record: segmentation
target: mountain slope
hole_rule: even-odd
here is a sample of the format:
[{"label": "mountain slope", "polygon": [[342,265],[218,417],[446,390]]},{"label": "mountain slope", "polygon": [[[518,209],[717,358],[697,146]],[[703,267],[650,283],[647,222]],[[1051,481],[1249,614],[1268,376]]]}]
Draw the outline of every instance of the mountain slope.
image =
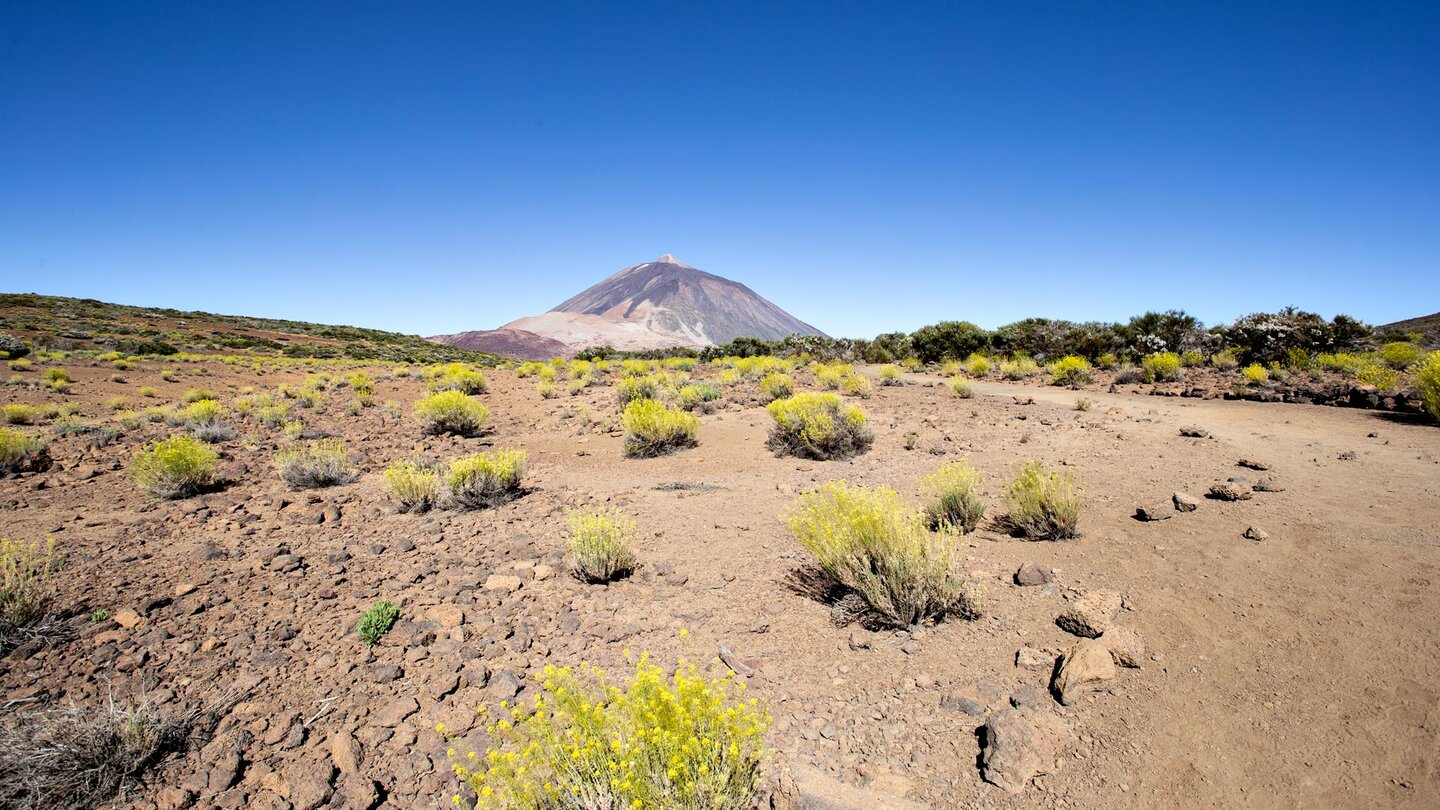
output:
[{"label": "mountain slope", "polygon": [[568,344],[522,329],[503,328],[492,330],[479,330],[434,336],[428,339],[434,342],[464,349],[479,350],[508,357],[529,360],[547,360],[571,355],[575,352]]}]

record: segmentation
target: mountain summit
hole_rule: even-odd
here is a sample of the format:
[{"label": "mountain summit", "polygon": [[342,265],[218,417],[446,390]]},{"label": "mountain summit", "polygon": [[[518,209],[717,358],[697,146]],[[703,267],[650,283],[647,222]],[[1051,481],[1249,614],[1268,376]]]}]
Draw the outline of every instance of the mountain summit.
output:
[{"label": "mountain summit", "polygon": [[495,330],[438,336],[431,340],[458,346],[520,356],[554,357],[555,341],[570,348],[570,352],[590,346],[607,345],[626,351],[684,346],[698,347],[728,342],[740,336],[773,340],[792,335],[821,335],[817,329],[793,317],[742,284],[697,269],[666,253],[657,260],[625,268],[541,315],[517,319]]}]

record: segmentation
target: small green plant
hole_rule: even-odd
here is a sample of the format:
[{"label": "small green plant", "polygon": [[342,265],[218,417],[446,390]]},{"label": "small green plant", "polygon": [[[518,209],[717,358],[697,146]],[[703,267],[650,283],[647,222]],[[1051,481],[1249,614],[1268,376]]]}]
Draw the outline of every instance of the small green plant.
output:
[{"label": "small green plant", "polygon": [[1173,352],[1161,352],[1144,357],[1141,364],[1146,382],[1166,382],[1180,379],[1182,364],[1181,357]]},{"label": "small green plant", "polygon": [[109,619],[111,614],[109,610],[104,608],[99,608],[92,611],[90,615],[90,620],[92,624],[97,624],[105,621]]},{"label": "small green plant", "polygon": [[478,401],[458,390],[448,390],[431,395],[415,403],[414,411],[426,434],[439,434],[448,433],[466,437],[479,435],[490,415],[489,409]]},{"label": "small green plant", "polygon": [[708,680],[696,674],[694,665],[678,666],[671,677],[642,654],[630,684],[614,687],[599,668],[546,666],[539,677],[540,692],[528,708],[513,708],[485,728],[493,746],[483,754],[472,752],[452,765],[456,775],[474,791],[478,810],[531,810],[605,808],[656,808],[707,810],[745,810],[755,805],[760,787],[761,765],[768,756],[764,737],[771,718],[755,700],[743,700],[745,685],[729,676]]},{"label": "small green plant", "polygon": [[286,421],[283,425],[283,433],[290,441],[297,441],[303,437],[305,429],[303,421],[299,419]]},{"label": "small green plant", "polygon": [[357,632],[360,638],[370,647],[374,647],[385,634],[391,629],[401,616],[401,612],[397,606],[387,600],[382,600],[363,612],[357,624]]},{"label": "small green plant", "polygon": [[445,478],[452,502],[460,509],[481,509],[495,506],[513,499],[522,494],[521,482],[527,466],[528,456],[523,450],[492,450],[455,460],[450,465]]},{"label": "small green plant", "polygon": [[964,534],[974,531],[983,517],[986,507],[979,493],[981,474],[965,460],[947,463],[921,480],[921,489],[927,501],[924,513],[930,529],[938,531],[952,531]]},{"label": "small green plant", "polygon": [[791,455],[819,460],[850,457],[866,450],[874,439],[861,408],[846,404],[837,395],[830,393],[800,392],[788,398],[772,401],[766,409],[774,421],[767,444],[778,455]]},{"label": "small green plant", "polygon": [[334,438],[309,442],[304,446],[292,446],[279,450],[273,457],[273,465],[284,482],[297,489],[320,488],[348,483],[356,478],[356,471],[343,444]]},{"label": "small green plant", "polygon": [[440,474],[435,468],[412,461],[399,461],[388,466],[384,474],[385,487],[392,498],[397,502],[399,511],[418,513],[427,511],[437,505],[441,490]]},{"label": "small green plant", "polygon": [[1259,385],[1265,383],[1270,377],[1269,371],[1263,366],[1258,363],[1252,363],[1244,369],[1242,373],[1245,380],[1252,385]]},{"label": "small green plant", "polygon": [[375,390],[375,383],[367,374],[362,371],[357,371],[350,374],[347,379],[347,382],[352,391],[358,395],[373,395]]},{"label": "small green plant", "polygon": [[833,481],[801,496],[787,509],[784,519],[790,531],[833,581],[859,594],[882,625],[908,628],[951,614],[974,619],[980,615],[979,594],[959,573],[954,534],[929,532],[924,525],[925,517],[906,508],[897,493],[890,489],[855,486],[842,481]]},{"label": "small green plant", "polygon": [[51,368],[46,370],[44,376],[44,380],[48,383],[67,383],[72,382],[72,378],[67,370],[63,368]]},{"label": "small green plant", "polygon": [[176,436],[154,443],[136,455],[131,464],[132,475],[141,488],[155,496],[166,499],[177,499],[201,492],[213,483],[216,464],[219,458],[218,452],[196,439],[185,436]]},{"label": "small green plant", "polygon": [[892,386],[901,385],[903,381],[903,371],[899,365],[891,364],[881,366],[878,370],[878,376],[882,386]]},{"label": "small green plant", "polygon": [[1416,389],[1427,412],[1435,419],[1440,420],[1440,350],[1429,353],[1416,364],[1412,369]]},{"label": "small green plant", "polygon": [[63,561],[53,539],[43,542],[23,542],[0,537],[0,650],[8,650],[26,629],[46,618],[57,589],[54,575]]},{"label": "small green plant", "polygon": [[608,582],[628,573],[634,568],[635,562],[632,545],[636,530],[635,522],[618,512],[610,510],[572,511],[566,520],[570,536],[567,562],[574,576],[583,581],[593,583]]},{"label": "small green plant", "polygon": [[1006,493],[1009,510],[1002,521],[1013,533],[1037,540],[1059,540],[1078,537],[1078,522],[1082,506],[1082,492],[1068,474],[1051,470],[1039,461],[1031,461],[1025,465]]},{"label": "small green plant", "polygon": [[164,369],[161,374],[161,379],[167,382],[175,382],[178,376],[176,371],[172,369]]},{"label": "small green plant", "polygon": [[952,378],[948,381],[948,388],[958,397],[964,399],[968,399],[973,397],[973,390],[969,381],[961,377],[957,376]]},{"label": "small green plant", "polygon": [[1083,357],[1071,355],[1055,361],[1048,366],[1052,384],[1059,385],[1077,386],[1091,383],[1093,379],[1091,364]]},{"label": "small green plant", "polygon": [[626,455],[633,457],[651,457],[668,454],[682,448],[691,447],[697,444],[698,420],[694,415],[682,410],[669,407],[654,399],[640,399],[632,402],[626,406],[621,416],[621,425],[625,432],[624,444]]}]

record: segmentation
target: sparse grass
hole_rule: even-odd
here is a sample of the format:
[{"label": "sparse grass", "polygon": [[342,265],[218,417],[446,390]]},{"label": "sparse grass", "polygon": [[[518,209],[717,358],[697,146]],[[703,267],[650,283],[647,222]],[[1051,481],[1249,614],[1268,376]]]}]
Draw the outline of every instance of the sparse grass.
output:
[{"label": "sparse grass", "polygon": [[626,406],[621,416],[621,425],[625,432],[624,443],[626,455],[633,457],[652,457],[666,454],[697,444],[698,420],[695,416],[685,411],[668,407],[655,399],[640,399],[632,402]]},{"label": "sparse grass", "polygon": [[348,483],[356,478],[356,471],[343,444],[334,439],[324,439],[307,443],[304,447],[288,447],[276,452],[273,458],[273,464],[282,480],[295,489],[321,488]]},{"label": "sparse grass", "polygon": [[971,384],[961,376],[957,376],[950,379],[947,384],[950,390],[959,398],[966,399],[973,397],[973,390]]},{"label": "sparse grass", "polygon": [[1051,470],[1038,460],[1027,463],[1005,494],[1009,510],[1001,522],[1013,533],[1036,540],[1057,540],[1070,539],[1078,536],[1078,522],[1082,507],[1082,492],[1067,473]]},{"label": "sparse grass", "polygon": [[874,439],[864,414],[857,406],[845,404],[837,395],[829,393],[801,392],[788,398],[772,401],[766,408],[774,421],[767,443],[774,452],[819,460],[850,457],[867,449]]},{"label": "sparse grass", "polygon": [[419,513],[427,511],[434,507],[438,502],[441,490],[441,482],[439,472],[432,467],[413,461],[399,461],[388,466],[384,474],[384,483],[389,494],[397,503],[398,511]]},{"label": "sparse grass", "polygon": [[1051,384],[1058,385],[1079,386],[1093,382],[1092,365],[1083,357],[1071,355],[1057,360],[1049,365],[1047,369],[1051,376]]},{"label": "sparse grass", "polygon": [[1440,420],[1440,350],[1428,354],[1416,364],[1412,371],[1414,377],[1416,389],[1421,398],[1423,405],[1432,418]]},{"label": "sparse grass", "polygon": [[37,632],[36,628],[44,625],[57,589],[55,575],[63,561],[53,539],[43,542],[23,542],[0,537],[0,653],[6,652]]},{"label": "sparse grass", "polygon": [[631,683],[613,687],[601,670],[583,664],[578,671],[547,665],[539,677],[540,692],[529,707],[511,709],[486,728],[492,748],[457,759],[453,766],[457,776],[475,792],[479,810],[541,810],[545,808],[670,808],[674,810],[745,810],[755,805],[760,786],[762,762],[767,758],[765,738],[770,718],[756,701],[743,699],[745,686],[727,677],[710,680],[697,676],[694,666],[679,666],[671,677],[642,655]]},{"label": "sparse grass", "polygon": [[415,403],[414,411],[426,434],[439,434],[448,433],[466,437],[479,435],[489,417],[489,408],[459,390],[448,390],[431,395]]},{"label": "sparse grass", "polygon": [[959,574],[954,534],[927,532],[922,515],[908,510],[893,489],[855,486],[837,480],[807,493],[791,504],[784,518],[790,531],[833,581],[861,595],[881,624],[905,628],[953,614],[972,619],[979,616],[978,592]]},{"label": "sparse grass", "polygon": [[921,479],[921,490],[927,501],[924,513],[930,529],[938,531],[950,531],[966,534],[974,531],[983,517],[986,507],[979,493],[981,474],[965,460],[948,463]]},{"label": "sparse grass", "polygon": [[594,583],[608,582],[629,573],[636,565],[632,545],[636,530],[636,522],[613,510],[572,511],[566,520],[570,537],[567,562],[574,576],[583,581]]},{"label": "sparse grass", "polygon": [[878,370],[878,377],[882,386],[897,386],[902,384],[903,380],[903,370],[899,365],[891,364],[881,366]]},{"label": "sparse grass", "polygon": [[363,612],[357,624],[357,632],[362,641],[371,647],[375,646],[379,641],[393,626],[401,616],[401,612],[397,606],[387,600],[381,600],[367,610]]},{"label": "sparse grass", "polygon": [[130,467],[132,475],[141,488],[153,495],[166,499],[177,499],[196,494],[212,485],[219,454],[201,441],[185,436],[176,436],[152,444],[135,456]]},{"label": "sparse grass", "polygon": [[522,493],[521,483],[527,466],[528,455],[522,450],[492,450],[455,460],[450,465],[445,478],[452,502],[460,509],[481,509],[495,506],[513,499]]},{"label": "sparse grass", "polygon": [[41,412],[37,407],[16,403],[4,405],[0,410],[0,414],[6,424],[17,425],[32,425],[41,418]]},{"label": "sparse grass", "polygon": [[1165,382],[1179,380],[1181,375],[1182,361],[1180,355],[1173,352],[1162,352],[1147,356],[1143,359],[1141,364],[1146,382]]}]

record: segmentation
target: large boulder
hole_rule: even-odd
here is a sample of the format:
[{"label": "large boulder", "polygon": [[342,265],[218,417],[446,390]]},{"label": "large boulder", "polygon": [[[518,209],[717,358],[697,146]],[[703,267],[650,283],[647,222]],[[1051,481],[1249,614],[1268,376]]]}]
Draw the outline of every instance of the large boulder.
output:
[{"label": "large boulder", "polygon": [[1011,708],[992,715],[983,728],[984,746],[981,757],[981,777],[1011,794],[1019,794],[1034,777],[1054,772],[1058,767],[1060,755],[1070,734],[1065,722],[1047,709]]},{"label": "large boulder", "polygon": [[23,357],[30,353],[30,347],[24,342],[10,334],[0,333],[0,358],[7,359],[15,359]]}]

